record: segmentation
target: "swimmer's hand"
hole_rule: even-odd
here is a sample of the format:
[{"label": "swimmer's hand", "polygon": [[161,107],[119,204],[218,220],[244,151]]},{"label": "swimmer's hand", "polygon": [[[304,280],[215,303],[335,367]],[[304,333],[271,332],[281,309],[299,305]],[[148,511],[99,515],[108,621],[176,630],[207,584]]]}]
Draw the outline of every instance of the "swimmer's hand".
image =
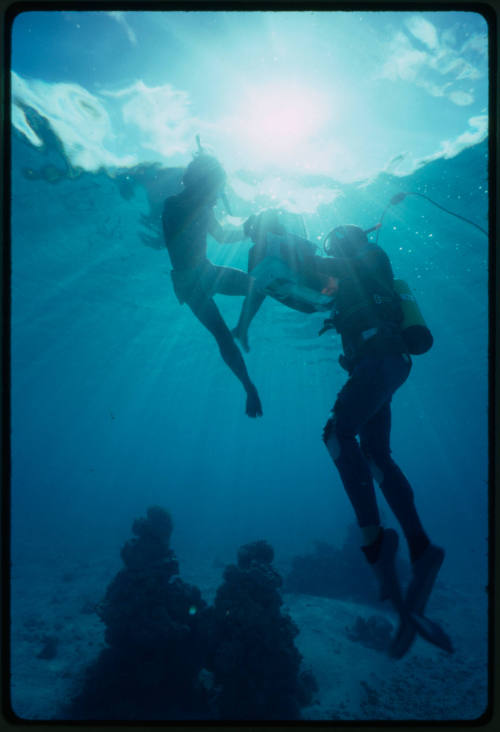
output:
[{"label": "swimmer's hand", "polygon": [[252,383],[248,388],[247,391],[246,414],[250,417],[254,418],[263,415],[262,408],[259,396],[255,387]]},{"label": "swimmer's hand", "polygon": [[334,277],[328,276],[326,285],[321,291],[321,293],[329,296],[335,294],[338,290],[339,280]]}]

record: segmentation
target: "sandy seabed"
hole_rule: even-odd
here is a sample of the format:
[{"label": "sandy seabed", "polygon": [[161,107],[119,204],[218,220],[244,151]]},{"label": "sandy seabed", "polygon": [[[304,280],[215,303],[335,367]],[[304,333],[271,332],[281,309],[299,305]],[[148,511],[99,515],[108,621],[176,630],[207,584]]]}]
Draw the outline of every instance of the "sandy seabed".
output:
[{"label": "sandy seabed", "polygon": [[[344,600],[285,593],[283,609],[290,614],[300,630],[295,642],[303,657],[303,667],[312,671],[319,687],[312,705],[302,710],[303,720],[409,720],[432,721],[478,719],[487,709],[487,667],[488,649],[486,597],[479,603],[468,594],[438,581],[427,608],[428,615],[442,624],[453,640],[455,652],[452,656],[418,638],[405,658],[395,662],[382,651],[368,647],[353,639],[349,631],[359,617],[383,616],[395,625],[396,618],[385,605],[373,607]],[[14,713],[23,720],[48,720],[60,718],[61,708],[81,687],[84,671],[104,647],[104,627],[94,609],[120,565],[115,558],[107,557],[102,561],[69,563],[56,571],[36,562],[13,568],[11,578],[11,703]],[[205,600],[212,603],[224,569],[209,563],[189,567],[181,559],[181,578],[199,587]],[[54,657],[39,657],[47,647],[48,638],[56,638]]]}]

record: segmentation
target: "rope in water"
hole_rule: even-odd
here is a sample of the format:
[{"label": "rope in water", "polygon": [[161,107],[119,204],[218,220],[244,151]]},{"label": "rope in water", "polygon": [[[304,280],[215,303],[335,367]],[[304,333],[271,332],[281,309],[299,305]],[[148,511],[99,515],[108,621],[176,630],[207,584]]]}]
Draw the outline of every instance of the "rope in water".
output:
[{"label": "rope in water", "polygon": [[380,229],[384,216],[391,205],[395,205],[403,200],[409,195],[418,196],[428,201],[440,209],[449,214],[468,223],[476,228],[488,237],[488,232],[483,228],[471,220],[446,208],[429,197],[423,194],[415,192],[401,192],[393,197],[386,208],[384,210],[380,220],[380,223],[377,228],[376,242],[377,244]]}]

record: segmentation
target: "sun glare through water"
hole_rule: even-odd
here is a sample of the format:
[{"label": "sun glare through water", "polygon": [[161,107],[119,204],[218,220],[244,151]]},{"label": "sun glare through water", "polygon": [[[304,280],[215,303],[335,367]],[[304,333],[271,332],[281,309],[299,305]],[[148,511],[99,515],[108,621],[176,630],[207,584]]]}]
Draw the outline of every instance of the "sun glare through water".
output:
[{"label": "sun glare through water", "polygon": [[243,107],[244,111],[239,113],[239,132],[241,143],[252,155],[255,161],[264,160],[272,164],[290,164],[292,158],[295,167],[306,163],[310,152],[309,147],[313,139],[320,133],[331,116],[331,108],[325,100],[325,96],[312,89],[287,82],[279,83],[274,82],[263,86],[247,88],[244,96]]}]

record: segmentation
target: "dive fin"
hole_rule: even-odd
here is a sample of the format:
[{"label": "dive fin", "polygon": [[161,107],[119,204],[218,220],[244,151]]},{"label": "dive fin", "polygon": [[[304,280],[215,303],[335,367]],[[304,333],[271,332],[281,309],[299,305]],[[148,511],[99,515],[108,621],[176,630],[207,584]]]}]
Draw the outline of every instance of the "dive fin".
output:
[{"label": "dive fin", "polygon": [[400,625],[390,649],[390,655],[394,658],[400,659],[408,652],[414,641],[417,633],[420,629],[410,616],[414,615],[423,618],[425,607],[431,593],[438,573],[444,559],[444,549],[430,544],[420,559],[416,561],[413,567],[413,576],[410,582],[404,601],[403,609],[400,615]]},{"label": "dive fin", "polygon": [[410,613],[410,619],[417,628],[418,632],[425,640],[449,653],[454,653],[454,649],[450,638],[441,627],[440,625],[426,617],[415,613]]},{"label": "dive fin", "polygon": [[380,589],[380,600],[389,600],[399,618],[399,628],[389,650],[389,655],[394,658],[402,658],[409,650],[417,634],[430,643],[450,653],[455,652],[450,639],[441,626],[423,615],[424,610],[444,558],[444,550],[431,544],[413,567],[413,576],[404,599],[398,576],[395,560],[398,544],[398,534],[392,529],[385,529],[383,535],[379,558],[372,566],[379,581]]}]

